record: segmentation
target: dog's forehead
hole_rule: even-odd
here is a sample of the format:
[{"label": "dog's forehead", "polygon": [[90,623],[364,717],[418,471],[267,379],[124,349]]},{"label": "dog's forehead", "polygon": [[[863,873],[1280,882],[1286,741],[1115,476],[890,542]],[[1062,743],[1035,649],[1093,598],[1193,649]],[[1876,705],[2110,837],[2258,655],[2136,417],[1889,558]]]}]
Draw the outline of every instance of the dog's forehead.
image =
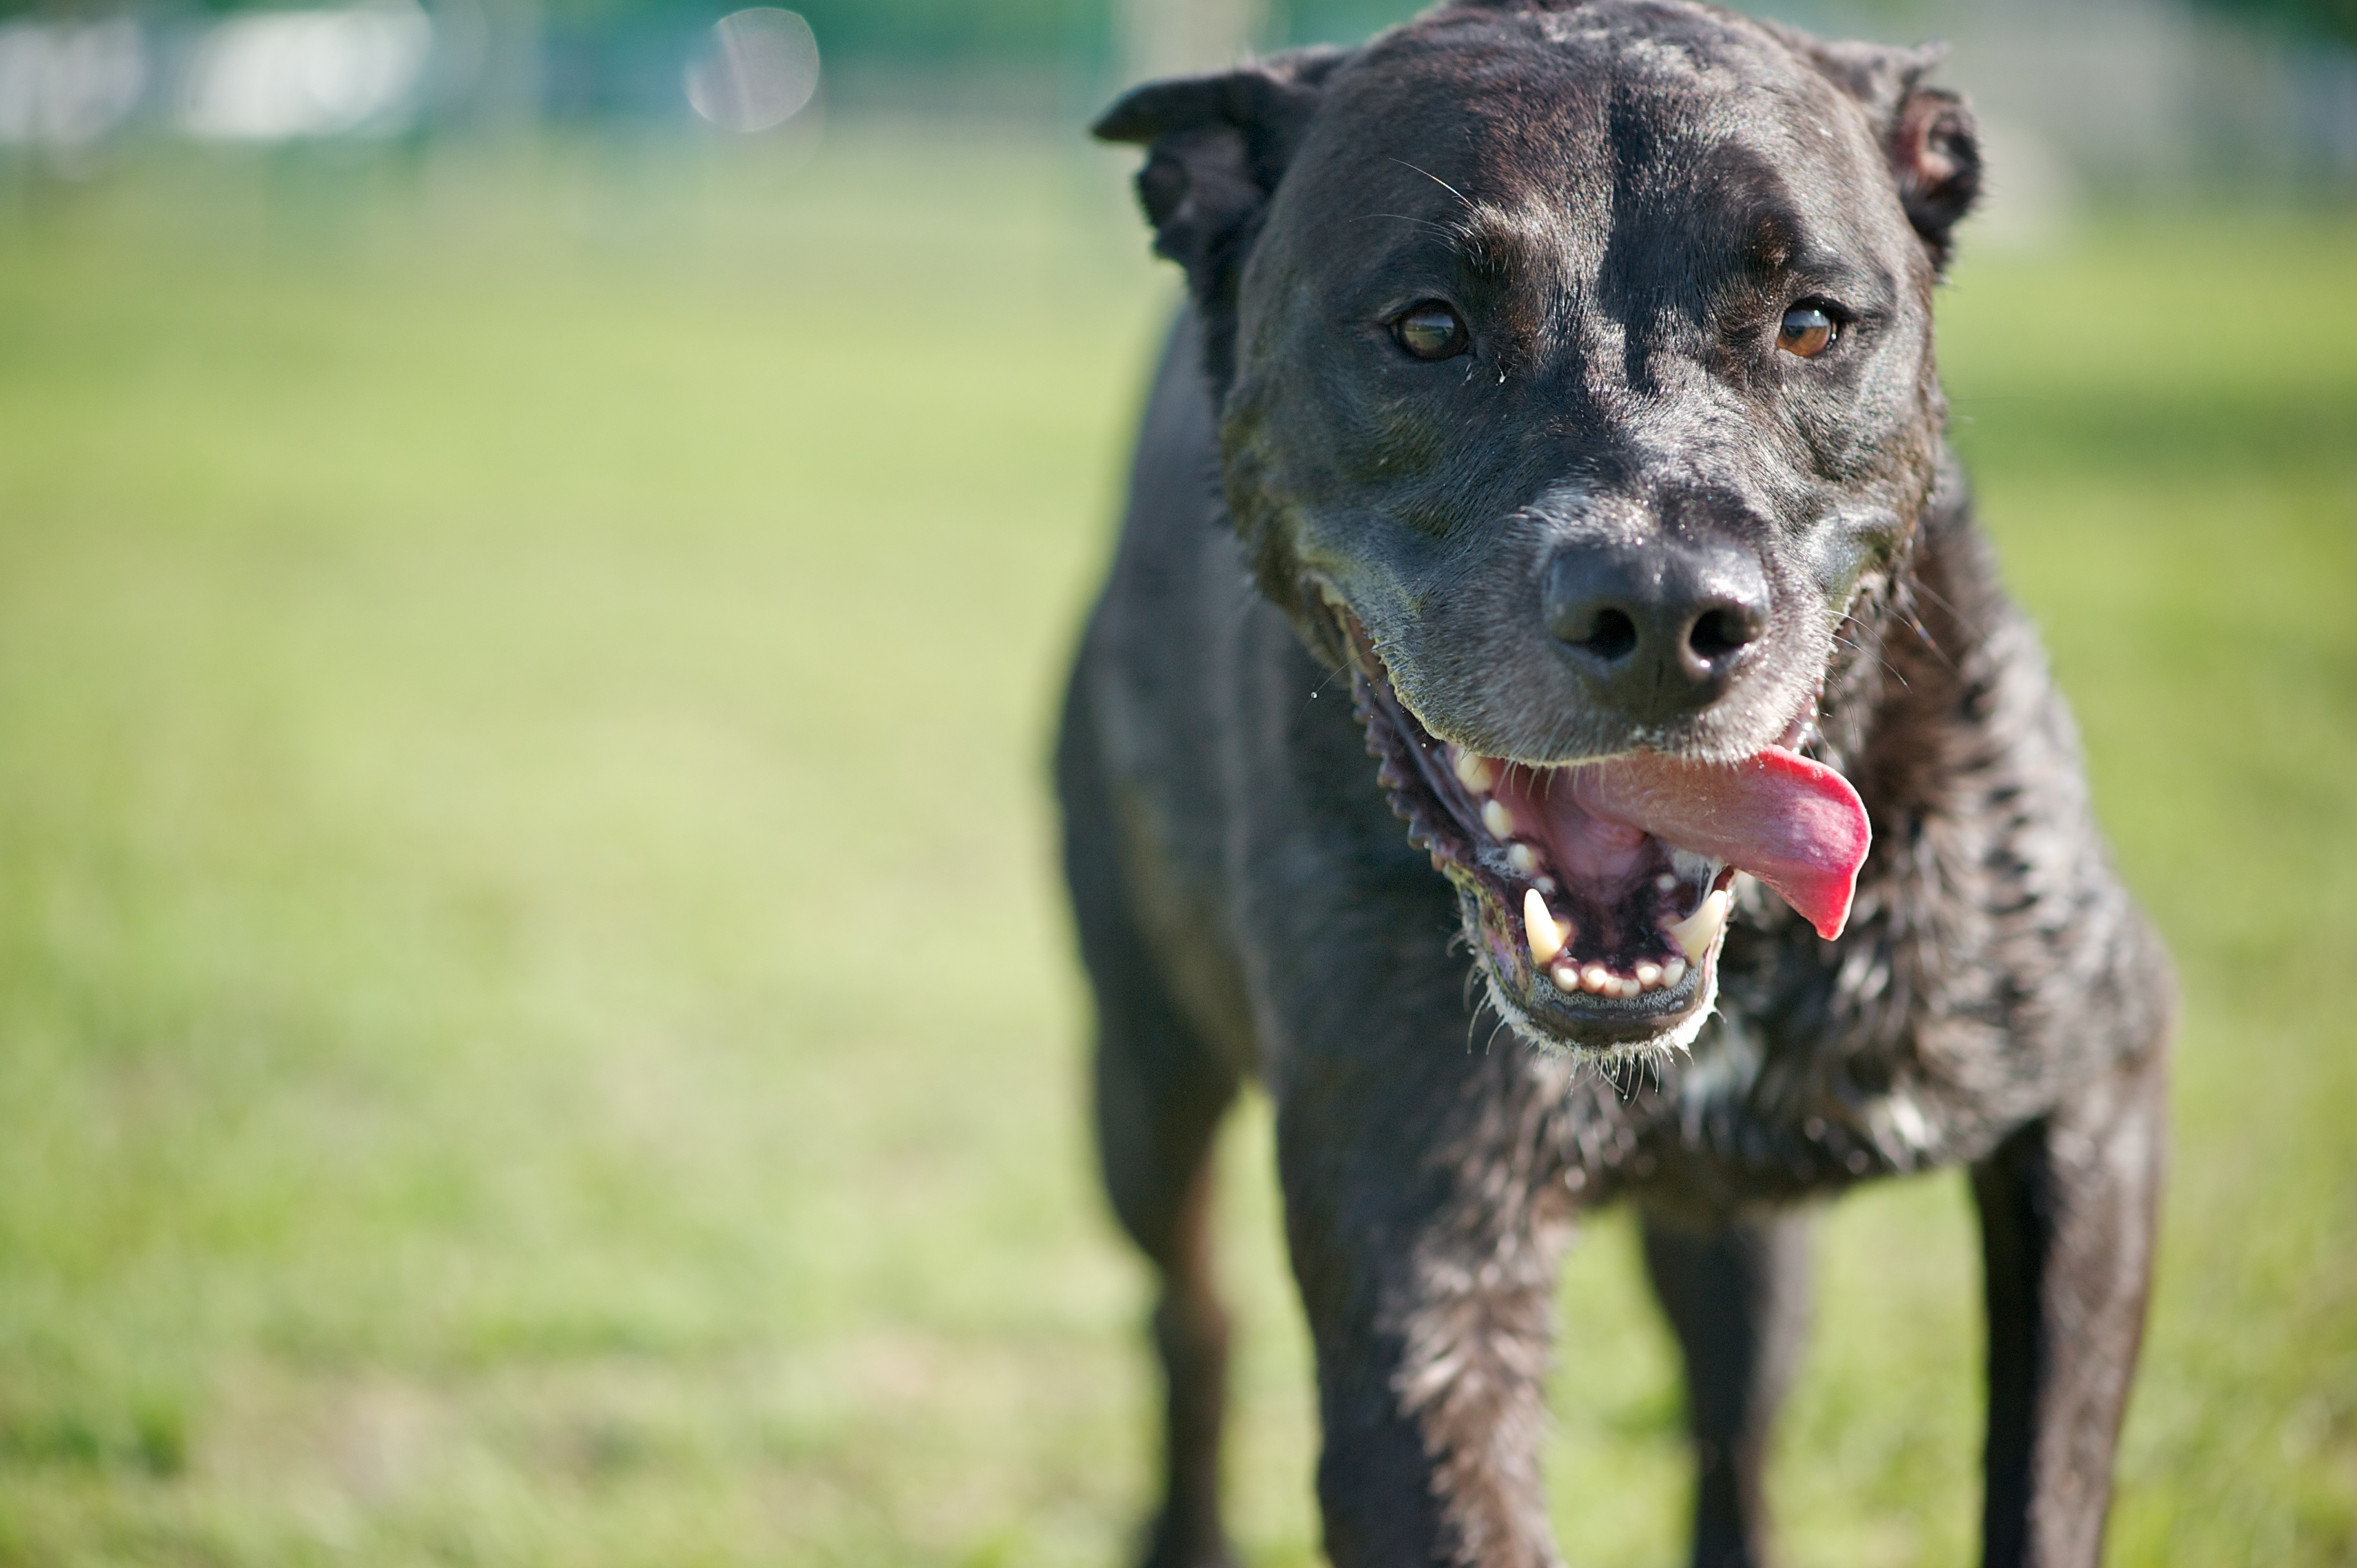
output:
[{"label": "dog's forehead", "polygon": [[1886,178],[1859,105],[1776,37],[1733,16],[1680,5],[1607,4],[1562,12],[1447,14],[1379,42],[1336,81],[1301,161],[1314,184],[1349,187],[1396,210],[1426,211],[1455,206],[1456,217],[1512,229],[1536,213],[1605,210],[1619,193],[1680,188],[1741,201],[1800,182],[1821,190]]}]

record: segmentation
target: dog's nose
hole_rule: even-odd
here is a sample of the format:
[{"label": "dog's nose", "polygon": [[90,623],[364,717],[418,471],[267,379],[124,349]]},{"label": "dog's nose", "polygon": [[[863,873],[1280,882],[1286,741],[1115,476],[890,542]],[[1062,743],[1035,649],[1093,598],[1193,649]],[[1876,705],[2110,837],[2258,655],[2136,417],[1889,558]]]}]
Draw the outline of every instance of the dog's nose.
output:
[{"label": "dog's nose", "polygon": [[1727,541],[1692,542],[1658,540],[1641,544],[1574,545],[1550,562],[1543,586],[1543,610],[1548,629],[1596,686],[1598,695],[1637,723],[1663,724],[1706,705],[1723,693],[1760,642],[1768,624],[1769,596],[1765,575],[1755,556]]}]

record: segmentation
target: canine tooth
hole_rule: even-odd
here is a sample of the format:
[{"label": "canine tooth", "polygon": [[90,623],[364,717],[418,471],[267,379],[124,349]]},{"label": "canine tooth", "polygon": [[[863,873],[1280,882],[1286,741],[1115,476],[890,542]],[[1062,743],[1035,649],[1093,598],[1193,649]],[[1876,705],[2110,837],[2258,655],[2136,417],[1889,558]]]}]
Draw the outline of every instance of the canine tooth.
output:
[{"label": "canine tooth", "polygon": [[1610,984],[1612,977],[1601,965],[1591,963],[1583,970],[1580,975],[1581,988],[1592,993],[1603,994]]},{"label": "canine tooth", "polygon": [[1723,928],[1729,903],[1729,894],[1723,888],[1710,893],[1693,915],[1666,928],[1666,932],[1693,963],[1700,963]]},{"label": "canine tooth", "polygon": [[1501,840],[1512,837],[1516,826],[1512,812],[1501,803],[1493,800],[1484,803],[1481,815],[1484,827],[1494,836]]},{"label": "canine tooth", "polygon": [[1478,753],[1459,751],[1453,766],[1459,780],[1469,789],[1478,793],[1486,793],[1495,786],[1497,770],[1491,759]]},{"label": "canine tooth", "polygon": [[1673,959],[1662,969],[1662,984],[1664,989],[1673,988],[1682,981],[1687,970],[1686,961],[1681,959]]},{"label": "canine tooth", "polygon": [[1526,890],[1523,910],[1528,945],[1534,961],[1543,967],[1550,963],[1564,949],[1566,934],[1553,916],[1541,893],[1534,887]]},{"label": "canine tooth", "polygon": [[1653,989],[1661,983],[1663,973],[1660,966],[1649,961],[1641,961],[1634,969],[1635,978],[1641,989]]},{"label": "canine tooth", "polygon": [[1510,844],[1507,853],[1509,863],[1517,875],[1529,877],[1536,872],[1540,864],[1536,852],[1526,843],[1518,841]]}]

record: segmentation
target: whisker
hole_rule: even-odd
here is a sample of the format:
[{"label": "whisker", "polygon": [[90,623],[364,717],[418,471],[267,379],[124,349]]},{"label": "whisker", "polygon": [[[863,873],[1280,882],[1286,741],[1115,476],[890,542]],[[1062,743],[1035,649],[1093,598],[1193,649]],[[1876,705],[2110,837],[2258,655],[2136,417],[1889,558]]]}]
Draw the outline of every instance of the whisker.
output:
[{"label": "whisker", "polygon": [[1377,212],[1358,214],[1347,220],[1352,223],[1375,220],[1396,220],[1429,230],[1454,242],[1460,237],[1457,230],[1448,225],[1415,215]]},{"label": "whisker", "polygon": [[1928,597],[1976,636],[1982,632],[1982,628],[1975,625],[1959,607],[1919,578],[1911,584],[1913,591]]},{"label": "whisker", "polygon": [[1902,619],[1915,633],[1920,642],[1953,672],[1957,669],[1954,660],[1940,645],[1921,621],[1910,609],[1903,614]]},{"label": "whisker", "polygon": [[[1877,661],[1904,689],[1911,691],[1911,685],[1901,670],[1878,650],[1875,656]],[[1866,650],[1861,643],[1852,641],[1835,634],[1833,640],[1855,653],[1862,653]],[[1865,623],[1846,611],[1843,618],[1853,622],[1864,629]]]},{"label": "whisker", "polygon": [[1459,191],[1436,175],[1408,161],[1393,156],[1390,161],[1409,168],[1439,185],[1470,209],[1474,204]]}]

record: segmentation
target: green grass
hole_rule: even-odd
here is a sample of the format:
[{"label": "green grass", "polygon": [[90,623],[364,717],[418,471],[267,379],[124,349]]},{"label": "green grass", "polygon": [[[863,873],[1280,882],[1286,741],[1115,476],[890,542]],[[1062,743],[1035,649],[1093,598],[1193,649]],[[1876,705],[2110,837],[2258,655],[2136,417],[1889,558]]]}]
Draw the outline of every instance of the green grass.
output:
[{"label": "green grass", "polygon": [[[1138,384],[1169,297],[1099,155],[875,129],[835,134],[812,164],[629,146],[367,163],[151,161],[83,188],[14,188],[0,238],[0,1563],[1100,1564],[1117,1559],[1148,1486],[1143,1278],[1099,1209],[1080,1116],[1084,1015],[1052,878],[1042,758],[1057,670],[1104,550]],[[2202,215],[2104,222],[2049,254],[1968,259],[1945,303],[1949,377],[1990,521],[2079,706],[2119,857],[2175,943],[2188,993],[2165,1271],[2123,1467],[2115,1563],[2327,1563],[2357,1556],[2357,223]],[[1975,1270],[1962,1184],[1946,1176],[1871,1192],[1825,1219],[1819,1339],[1788,1422],[1774,1478],[1796,1562],[1875,1565],[1967,1561],[1977,1436]],[[1553,1465],[1561,1529],[1575,1562],[1673,1563],[1684,1482],[1669,1356],[1619,1218],[1598,1224],[1569,1268]],[[1307,1358],[1276,1243],[1263,1109],[1228,1145],[1227,1269],[1244,1319],[1233,1474],[1238,1529],[1255,1564],[1314,1560]]]}]

